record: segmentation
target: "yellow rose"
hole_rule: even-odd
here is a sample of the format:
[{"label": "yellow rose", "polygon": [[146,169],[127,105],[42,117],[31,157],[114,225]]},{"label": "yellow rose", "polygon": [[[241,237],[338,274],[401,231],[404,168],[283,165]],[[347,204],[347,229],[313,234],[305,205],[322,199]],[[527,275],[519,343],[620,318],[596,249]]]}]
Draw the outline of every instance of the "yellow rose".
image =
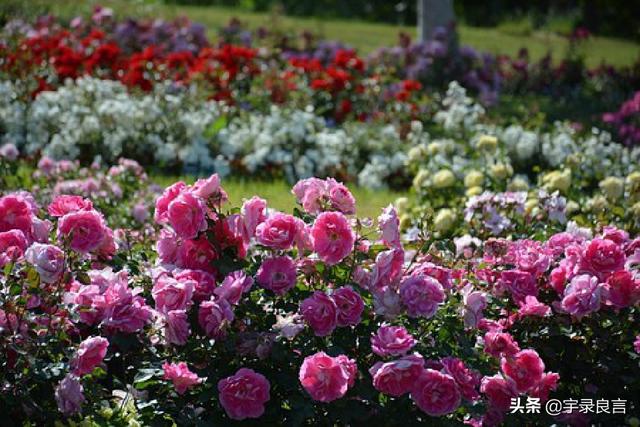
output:
[{"label": "yellow rose", "polygon": [[567,214],[571,214],[579,211],[580,209],[580,207],[578,203],[574,201],[568,201],[566,205],[565,210]]},{"label": "yellow rose", "polygon": [[600,195],[597,195],[592,198],[588,201],[588,205],[590,209],[594,212],[601,212],[605,210],[608,206],[608,203],[606,198]]},{"label": "yellow rose", "polygon": [[509,191],[526,191],[529,189],[529,185],[527,181],[524,179],[520,177],[516,177],[508,184],[507,189]]},{"label": "yellow rose", "polygon": [[491,153],[495,151],[497,147],[498,141],[496,137],[494,136],[484,135],[479,138],[477,145],[478,149]]},{"label": "yellow rose", "polygon": [[633,205],[630,208],[633,215],[637,218],[639,218],[640,216],[640,202],[638,202]]},{"label": "yellow rose", "polygon": [[572,178],[570,169],[565,169],[561,171],[553,171],[546,174],[543,178],[543,183],[545,188],[550,191],[559,191],[563,193],[566,193],[570,187]]},{"label": "yellow rose", "polygon": [[598,184],[600,188],[610,200],[616,200],[620,198],[624,193],[624,182],[622,178],[616,177],[607,177]]},{"label": "yellow rose", "polygon": [[432,143],[430,143],[427,147],[427,153],[431,155],[437,154],[442,149],[442,145],[440,143],[434,142]]},{"label": "yellow rose", "polygon": [[418,171],[418,172],[414,178],[413,182],[413,186],[417,189],[419,189],[425,186],[429,179],[429,172],[426,170],[422,169]]},{"label": "yellow rose", "polygon": [[491,169],[491,173],[494,178],[499,179],[505,179],[509,177],[513,174],[513,168],[508,164],[498,163],[494,165],[493,165]]},{"label": "yellow rose", "polygon": [[417,162],[425,158],[426,151],[425,147],[421,145],[417,146],[413,147],[409,150],[408,155],[408,157],[409,161],[413,162]]},{"label": "yellow rose", "polygon": [[634,194],[632,193],[640,192],[640,171],[635,171],[637,172],[633,172],[627,176],[626,180],[629,188],[630,193]]},{"label": "yellow rose", "polygon": [[470,170],[472,171],[468,172],[464,179],[464,183],[465,187],[469,188],[474,187],[481,187],[483,183],[484,177],[484,175],[480,172],[476,170]]},{"label": "yellow rose", "polygon": [[433,186],[436,188],[441,189],[450,187],[454,185],[456,181],[455,175],[448,169],[444,169],[437,172],[433,177]]},{"label": "yellow rose", "polygon": [[456,220],[456,216],[453,210],[445,208],[446,209],[440,209],[437,213],[434,219],[434,230],[443,233],[449,230],[454,224]]},{"label": "yellow rose", "polygon": [[465,194],[467,197],[471,197],[477,195],[482,194],[483,190],[482,187],[476,186],[468,189],[465,193]]},{"label": "yellow rose", "polygon": [[531,213],[534,209],[538,207],[539,200],[535,198],[529,198],[531,199],[527,199],[525,203],[525,208],[526,212]]}]

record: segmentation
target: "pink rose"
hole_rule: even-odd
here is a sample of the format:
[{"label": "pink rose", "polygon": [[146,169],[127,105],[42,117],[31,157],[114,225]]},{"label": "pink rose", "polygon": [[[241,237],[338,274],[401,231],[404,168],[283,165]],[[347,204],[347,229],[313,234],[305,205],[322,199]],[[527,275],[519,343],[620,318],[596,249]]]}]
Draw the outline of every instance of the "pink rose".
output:
[{"label": "pink rose", "polygon": [[621,246],[626,244],[629,240],[629,234],[624,230],[619,229],[614,226],[603,226],[602,238],[610,240]]},{"label": "pink rose", "polygon": [[256,275],[256,282],[263,287],[272,291],[278,295],[283,295],[295,285],[297,277],[295,264],[291,258],[287,256],[281,256],[264,259]]},{"label": "pink rose", "polygon": [[484,351],[494,357],[499,358],[503,356],[512,356],[521,350],[518,345],[509,333],[497,331],[490,331],[485,334],[483,339],[484,345]]},{"label": "pink rose", "polygon": [[55,390],[55,397],[59,411],[66,416],[70,416],[81,412],[82,405],[85,400],[83,392],[83,387],[80,382],[79,379],[71,374],[67,374],[59,383]]},{"label": "pink rose", "polygon": [[640,354],[640,335],[639,335],[635,337],[637,338],[636,339],[634,343],[634,348],[636,352],[636,353]]},{"label": "pink rose", "polygon": [[0,147],[0,157],[2,157],[10,161],[14,161],[18,158],[19,154],[19,152],[17,148],[14,144],[10,143],[7,143],[1,146]]},{"label": "pink rose", "polygon": [[111,284],[102,294],[93,296],[92,307],[97,312],[97,316],[103,326],[110,331],[119,331],[127,333],[132,333],[141,330],[151,317],[152,311],[146,304],[143,298],[137,294],[142,290],[138,288],[133,290],[129,288],[125,278],[123,281]]},{"label": "pink rose", "polygon": [[91,201],[80,196],[70,195],[59,195],[50,203],[47,209],[50,216],[57,217],[61,217],[69,213],[84,210],[88,211],[93,210],[93,205]]},{"label": "pink rose", "polygon": [[183,192],[169,203],[167,213],[167,217],[170,224],[175,231],[177,235],[184,239],[192,239],[196,238],[199,232],[205,230],[207,226],[205,215],[204,203],[198,198],[189,192]]},{"label": "pink rose", "polygon": [[355,214],[356,212],[355,199],[347,187],[332,178],[328,178],[326,181],[328,185],[328,195],[329,203],[333,209],[334,209],[345,214]]},{"label": "pink rose", "polygon": [[551,312],[551,308],[547,305],[541,302],[534,296],[529,295],[525,297],[524,301],[519,303],[519,308],[518,315],[521,317],[531,316],[542,317],[548,316]]},{"label": "pink rose", "polygon": [[355,235],[351,228],[347,219],[342,213],[334,212],[322,212],[316,219],[311,230],[311,235],[313,243],[313,249],[317,253],[321,260],[330,265],[337,264],[350,254],[353,249],[355,241]]},{"label": "pink rose", "polygon": [[382,325],[375,334],[371,338],[371,346],[374,353],[382,357],[391,356],[399,356],[405,354],[415,346],[416,341],[412,335],[402,326],[394,326]]},{"label": "pink rose", "polygon": [[193,293],[193,299],[198,302],[208,299],[213,295],[216,288],[216,280],[214,276],[206,271],[198,270],[191,270],[187,269],[185,270],[181,270],[177,272],[173,272],[174,279],[181,281],[190,280],[195,282],[195,287]]},{"label": "pink rose", "polygon": [[270,248],[287,250],[292,248],[295,242],[297,236],[300,231],[300,222],[294,216],[278,212],[270,216],[263,222],[258,225],[256,229],[256,238],[259,243]]},{"label": "pink rose", "polygon": [[561,266],[554,268],[551,272],[549,276],[549,283],[554,290],[559,294],[563,294],[566,286],[567,280],[567,273],[566,269]]},{"label": "pink rose", "polygon": [[0,267],[2,267],[8,263],[16,260],[23,256],[28,245],[28,241],[22,231],[16,229],[7,231],[0,232]]},{"label": "pink rose", "polygon": [[[197,197],[201,198],[202,200],[206,200],[213,196],[214,199],[221,194],[220,180],[217,174],[212,174],[209,178],[203,179],[198,179],[193,185],[191,189],[191,193]],[[220,204],[219,202],[215,204]]]},{"label": "pink rose", "polygon": [[518,391],[523,393],[528,391],[536,385],[542,378],[545,366],[542,360],[535,350],[527,349],[519,352],[512,356],[505,357],[501,361],[501,368],[503,373],[509,378],[513,380]]},{"label": "pink rose", "polygon": [[484,310],[487,306],[487,296],[485,292],[474,290],[472,284],[468,284],[461,290],[463,306],[462,312],[465,328],[477,328],[479,323],[484,317]]},{"label": "pink rose", "polygon": [[193,293],[196,282],[188,279],[180,281],[166,275],[162,275],[155,280],[152,290],[152,296],[155,302],[157,310],[163,313],[174,310],[185,310],[191,305]]},{"label": "pink rose", "polygon": [[218,256],[214,248],[204,235],[202,235],[197,239],[184,240],[178,248],[175,262],[176,266],[185,269],[202,270],[215,275],[216,270],[211,261],[217,260]]},{"label": "pink rose", "polygon": [[400,284],[400,296],[409,316],[414,318],[421,317],[430,318],[434,316],[440,304],[444,303],[445,297],[443,288],[439,281],[429,276],[420,275],[406,277]]},{"label": "pink rose", "polygon": [[103,360],[106,355],[109,344],[108,340],[102,337],[89,337],[81,343],[72,364],[74,368],[73,373],[78,376],[80,376],[91,373]]},{"label": "pink rose", "polygon": [[520,240],[511,244],[509,251],[509,256],[514,258],[517,269],[528,272],[536,276],[542,275],[549,267],[551,260],[545,249],[541,243],[533,240]]},{"label": "pink rose", "polygon": [[382,213],[378,218],[378,225],[381,232],[381,239],[386,246],[390,248],[396,248],[401,246],[400,238],[399,221],[396,209],[391,204],[383,209]]},{"label": "pink rose", "polygon": [[320,213],[324,209],[325,199],[327,191],[326,186],[326,182],[317,178],[308,178],[297,182],[291,191],[296,197],[297,201],[302,204],[303,208],[307,213],[314,214]]},{"label": "pink rose", "polygon": [[214,294],[219,298],[225,299],[232,305],[238,304],[243,293],[247,292],[253,284],[253,279],[240,270],[227,275],[219,287],[215,289]]},{"label": "pink rose", "polygon": [[29,236],[31,231],[33,214],[32,211],[31,206],[27,200],[20,195],[11,194],[0,198],[0,232],[3,232],[11,230],[20,230],[25,236]]},{"label": "pink rose", "polygon": [[202,382],[202,379],[198,377],[198,375],[190,371],[186,363],[184,362],[180,362],[176,364],[166,362],[162,365],[164,373],[164,379],[172,381],[177,393],[181,395],[185,393],[190,388]]},{"label": "pink rose", "polygon": [[258,418],[263,415],[265,408],[265,403],[269,401],[270,397],[270,383],[264,376],[250,369],[245,368],[241,368],[232,376],[223,379],[218,382],[219,399],[222,406],[229,417],[234,420],[243,420],[249,418]]},{"label": "pink rose", "polygon": [[52,228],[52,223],[48,220],[41,220],[37,217],[33,217],[32,230],[30,237],[36,242],[45,243],[49,241],[49,235]]},{"label": "pink rose", "polygon": [[168,210],[169,204],[181,194],[187,187],[185,183],[181,181],[179,181],[166,188],[162,195],[156,200],[156,207],[154,217],[155,221],[159,224],[162,224],[168,222]]},{"label": "pink rose", "polygon": [[432,369],[424,369],[421,374],[415,381],[411,391],[411,398],[421,410],[431,416],[440,416],[448,414],[455,411],[460,406],[461,396],[455,381],[451,376]]},{"label": "pink rose", "polygon": [[561,302],[561,308],[566,312],[574,316],[579,319],[590,313],[600,310],[601,300],[602,288],[597,277],[584,274],[573,278],[567,287],[564,292],[564,296]]},{"label": "pink rose", "polygon": [[380,289],[391,284],[401,275],[404,258],[404,251],[401,247],[380,252],[376,257],[375,263],[367,284],[370,290]]},{"label": "pink rose", "polygon": [[625,255],[620,245],[611,240],[597,238],[588,243],[584,251],[580,266],[583,272],[592,272],[600,278],[604,278],[616,271],[624,269],[625,259]]},{"label": "pink rose", "polygon": [[349,326],[354,326],[360,323],[361,316],[364,309],[364,303],[359,293],[355,292],[350,286],[347,286],[336,289],[331,295],[337,307],[338,312],[337,321],[337,325],[342,327]]},{"label": "pink rose", "polygon": [[200,325],[205,332],[207,336],[217,339],[223,338],[226,334],[226,326],[234,319],[234,315],[230,305],[225,299],[215,299],[213,298],[201,303],[198,314],[198,320]]},{"label": "pink rose", "polygon": [[178,251],[179,245],[179,241],[173,230],[167,229],[165,228],[160,231],[160,234],[156,243],[156,251],[158,252],[159,258],[162,263],[168,264],[172,264],[176,262]]},{"label": "pink rose", "polygon": [[54,283],[60,279],[64,270],[65,260],[64,252],[56,246],[37,243],[33,243],[27,250],[25,254],[26,261],[35,266],[42,282],[47,283]]},{"label": "pink rose", "polygon": [[336,304],[332,298],[323,292],[319,291],[315,291],[313,295],[303,300],[300,306],[300,312],[309,326],[313,329],[316,336],[326,336],[331,334],[337,325],[338,312]]},{"label": "pink rose", "polygon": [[546,250],[556,257],[563,254],[566,248],[571,244],[576,243],[577,240],[575,236],[570,233],[566,232],[563,232],[552,235],[546,242],[545,245]]},{"label": "pink rose", "polygon": [[254,236],[257,226],[266,219],[265,212],[267,205],[267,201],[254,195],[250,200],[244,202],[241,209],[242,217],[247,240]]},{"label": "pink rose", "polygon": [[374,310],[377,315],[381,315],[387,320],[392,320],[402,314],[402,307],[400,295],[397,291],[390,287],[386,287],[375,291],[373,295]]},{"label": "pink rose", "polygon": [[430,262],[422,262],[415,268],[411,271],[411,275],[423,274],[435,278],[441,284],[444,289],[452,289],[451,274],[451,270],[434,264]]},{"label": "pink rose", "polygon": [[503,271],[500,276],[498,283],[499,286],[509,291],[514,301],[517,302],[523,301],[525,297],[529,295],[536,296],[538,295],[538,289],[536,280],[534,275],[526,271],[514,270],[507,271]]},{"label": "pink rose", "polygon": [[491,408],[502,411],[508,411],[511,405],[511,399],[518,396],[518,392],[515,383],[510,379],[506,379],[499,375],[495,375],[491,377],[485,376],[481,382],[480,390],[487,398]]},{"label": "pink rose", "polygon": [[447,357],[440,360],[440,362],[443,366],[444,372],[451,376],[455,381],[461,393],[462,397],[469,401],[476,401],[480,396],[477,390],[480,384],[481,377],[480,373],[467,367],[462,360],[454,357]]},{"label": "pink rose", "polygon": [[188,316],[186,310],[174,310],[164,313],[164,319],[165,323],[164,328],[164,336],[165,340],[168,344],[179,345],[185,345],[191,332]]},{"label": "pink rose", "polygon": [[331,357],[322,351],[305,358],[301,366],[299,373],[299,379],[303,387],[314,400],[322,402],[331,402],[344,396],[349,388],[349,383],[354,380],[353,365],[337,357]]},{"label": "pink rose", "polygon": [[533,389],[529,391],[528,395],[532,397],[539,398],[543,402],[548,401],[549,393],[557,388],[558,383],[560,376],[556,373],[549,372],[543,374],[542,379],[538,383]]},{"label": "pink rose", "polygon": [[634,278],[634,277],[629,271],[623,270],[622,271],[618,271],[610,275],[604,288],[604,292],[606,296],[607,303],[616,308],[623,308],[632,306],[640,301],[640,280]]},{"label": "pink rose", "polygon": [[58,223],[58,235],[66,238],[70,238],[70,248],[78,252],[87,253],[96,250],[102,245],[107,235],[107,228],[101,214],[94,210],[82,211],[72,212],[62,217]]},{"label": "pink rose", "polygon": [[415,381],[421,374],[424,369],[424,362],[423,357],[416,353],[416,354],[405,356],[399,359],[385,363],[381,362],[377,362],[369,371],[373,378],[373,384],[376,389],[381,392],[394,397],[399,397],[410,391]]}]

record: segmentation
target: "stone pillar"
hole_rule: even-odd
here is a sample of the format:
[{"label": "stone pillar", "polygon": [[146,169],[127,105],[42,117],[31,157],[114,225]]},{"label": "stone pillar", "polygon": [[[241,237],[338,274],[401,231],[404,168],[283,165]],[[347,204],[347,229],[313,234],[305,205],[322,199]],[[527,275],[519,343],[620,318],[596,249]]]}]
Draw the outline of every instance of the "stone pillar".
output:
[{"label": "stone pillar", "polygon": [[418,0],[418,37],[420,41],[426,41],[430,39],[435,28],[440,26],[447,27],[456,20],[453,7],[453,0]]}]

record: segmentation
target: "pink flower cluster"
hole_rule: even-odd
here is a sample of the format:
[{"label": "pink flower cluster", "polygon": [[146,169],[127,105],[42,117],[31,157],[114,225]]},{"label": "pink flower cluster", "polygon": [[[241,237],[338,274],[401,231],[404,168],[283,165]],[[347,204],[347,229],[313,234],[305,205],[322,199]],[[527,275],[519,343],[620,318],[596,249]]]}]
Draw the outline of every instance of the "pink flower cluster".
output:
[{"label": "pink flower cluster", "polygon": [[343,327],[354,326],[360,323],[362,313],[364,309],[364,303],[360,294],[348,286],[337,289],[330,294],[320,291],[315,291],[312,295],[301,302],[300,307],[300,313],[307,323],[313,330],[316,336],[326,336],[331,334],[338,326]]},{"label": "pink flower cluster", "polygon": [[355,199],[346,186],[332,178],[324,180],[316,178],[309,178],[300,181],[293,187],[292,192],[307,213],[316,214],[328,210],[334,210],[348,215],[356,213]]}]

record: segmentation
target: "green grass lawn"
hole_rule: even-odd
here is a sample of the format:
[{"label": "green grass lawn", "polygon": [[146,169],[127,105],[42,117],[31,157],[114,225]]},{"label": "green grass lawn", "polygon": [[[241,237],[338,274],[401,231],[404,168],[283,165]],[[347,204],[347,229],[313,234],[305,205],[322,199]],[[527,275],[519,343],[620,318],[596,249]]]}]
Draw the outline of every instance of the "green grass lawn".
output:
[{"label": "green grass lawn", "polygon": [[[31,0],[35,11],[38,3],[47,2],[47,8],[56,14],[69,17],[80,13],[87,14],[96,3],[111,7],[121,16],[127,15],[170,18],[178,16],[186,16],[207,26],[210,36],[216,35],[218,29],[229,21],[231,17],[236,17],[253,28],[261,26],[299,31],[307,29],[320,34],[327,38],[340,40],[357,48],[361,53],[366,54],[379,47],[395,44],[400,30],[415,35],[415,27],[342,20],[331,20],[278,16],[266,13],[252,13],[240,10],[217,7],[167,5],[151,0],[58,0],[54,3],[47,0]],[[534,58],[538,58],[551,51],[557,59],[564,54],[567,44],[566,40],[559,35],[549,32],[540,31],[529,34],[517,34],[495,28],[480,28],[461,25],[459,29],[462,43],[470,45],[479,50],[502,54],[515,55],[521,47],[527,47]],[[589,66],[596,66],[603,60],[610,64],[619,66],[632,64],[640,55],[640,44],[618,39],[603,37],[594,37],[584,45]]]},{"label": "green grass lawn", "polygon": [[[291,213],[296,204],[295,198],[291,191],[291,185],[281,180],[274,181],[242,180],[236,178],[222,179],[222,186],[229,195],[231,206],[240,206],[244,200],[256,195],[266,199],[269,207],[285,212]],[[352,185],[348,185],[356,200],[357,211],[358,217],[368,217],[376,219],[383,208],[405,194],[386,190],[379,190],[373,191]],[[164,187],[180,180],[190,183],[194,183],[195,177],[189,176],[176,177],[160,175],[152,175],[152,181]]]}]

